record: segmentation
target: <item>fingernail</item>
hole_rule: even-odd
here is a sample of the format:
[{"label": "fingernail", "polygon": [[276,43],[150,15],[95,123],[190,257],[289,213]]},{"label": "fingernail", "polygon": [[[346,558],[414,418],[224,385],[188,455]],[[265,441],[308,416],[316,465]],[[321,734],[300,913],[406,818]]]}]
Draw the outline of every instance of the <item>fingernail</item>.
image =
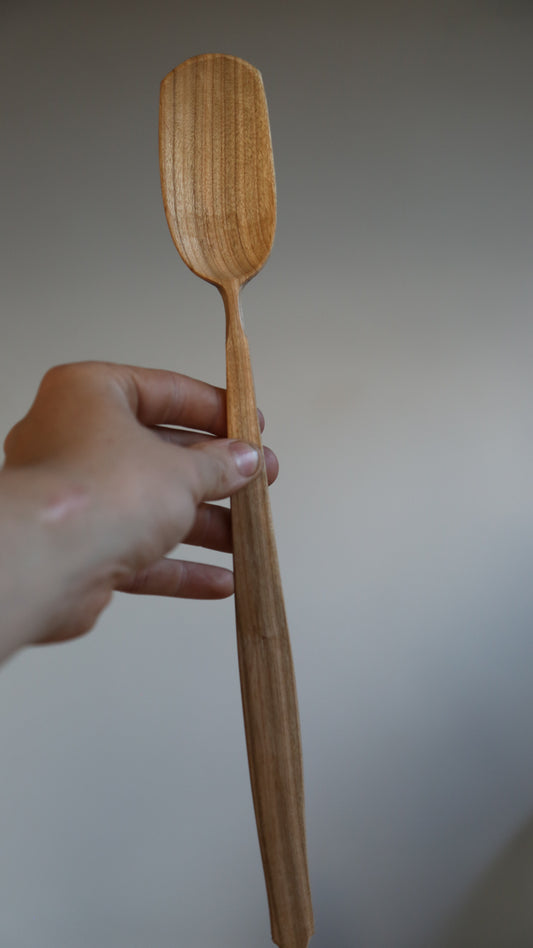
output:
[{"label": "fingernail", "polygon": [[257,449],[248,443],[238,441],[234,441],[230,443],[230,448],[234,454],[237,468],[240,474],[244,476],[250,476],[256,472],[259,462],[259,453]]}]

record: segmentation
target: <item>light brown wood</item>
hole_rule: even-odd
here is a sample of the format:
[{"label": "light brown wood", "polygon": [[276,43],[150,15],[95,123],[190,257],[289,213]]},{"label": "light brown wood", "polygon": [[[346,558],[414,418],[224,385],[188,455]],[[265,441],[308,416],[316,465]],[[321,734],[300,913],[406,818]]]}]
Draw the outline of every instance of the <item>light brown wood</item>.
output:
[{"label": "light brown wood", "polygon": [[[253,66],[235,57],[211,54],[192,58],[168,74],[161,84],[160,127],[160,158],[163,198],[170,231],[180,255],[195,274],[218,286],[225,304],[228,420],[228,436],[261,444],[248,345],[242,323],[239,300],[240,288],[260,270],[269,255],[274,237],[276,213],[275,184],[268,114],[261,76]],[[241,689],[252,792],[267,892],[273,941],[281,948],[306,948],[314,929],[306,853],[301,745],[295,679],[265,472],[232,499],[236,618]]]}]

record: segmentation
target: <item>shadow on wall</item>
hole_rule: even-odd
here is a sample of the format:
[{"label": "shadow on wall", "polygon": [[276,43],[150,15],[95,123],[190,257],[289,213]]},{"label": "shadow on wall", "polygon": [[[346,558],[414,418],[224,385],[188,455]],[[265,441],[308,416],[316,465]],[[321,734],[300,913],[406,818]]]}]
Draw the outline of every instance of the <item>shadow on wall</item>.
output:
[{"label": "shadow on wall", "polygon": [[443,938],[434,948],[533,948],[533,814],[472,888],[457,915],[447,929]]}]

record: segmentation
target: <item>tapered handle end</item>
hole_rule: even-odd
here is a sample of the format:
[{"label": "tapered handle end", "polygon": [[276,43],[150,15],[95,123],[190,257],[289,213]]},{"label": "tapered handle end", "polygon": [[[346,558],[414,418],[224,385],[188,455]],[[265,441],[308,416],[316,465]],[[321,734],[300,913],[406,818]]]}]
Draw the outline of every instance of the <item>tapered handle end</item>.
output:
[{"label": "tapered handle end", "polygon": [[290,935],[287,937],[280,938],[273,943],[280,948],[308,948],[310,940],[314,932],[314,928],[313,927],[309,933],[303,933],[297,937]]}]

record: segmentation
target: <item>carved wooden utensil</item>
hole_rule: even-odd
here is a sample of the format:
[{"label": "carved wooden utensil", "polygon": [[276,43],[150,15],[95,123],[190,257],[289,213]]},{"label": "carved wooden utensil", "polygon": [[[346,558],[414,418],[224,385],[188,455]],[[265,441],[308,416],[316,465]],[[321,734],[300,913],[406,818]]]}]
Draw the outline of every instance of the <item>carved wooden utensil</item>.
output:
[{"label": "carved wooden utensil", "polygon": [[[208,54],[189,59],[167,75],[161,85],[160,116],[160,164],[164,205],[170,232],[181,257],[195,274],[217,286],[225,302],[226,332],[228,436],[261,445],[248,346],[240,315],[239,290],[262,268],[270,252],[274,236],[276,212],[275,183],[267,106],[260,72],[243,60],[229,56]],[[253,798],[268,898],[273,941],[281,948],[306,948],[314,928],[306,856],[302,763],[296,688],[265,472],[233,497],[231,507],[233,536],[237,638],[245,727]]]}]

